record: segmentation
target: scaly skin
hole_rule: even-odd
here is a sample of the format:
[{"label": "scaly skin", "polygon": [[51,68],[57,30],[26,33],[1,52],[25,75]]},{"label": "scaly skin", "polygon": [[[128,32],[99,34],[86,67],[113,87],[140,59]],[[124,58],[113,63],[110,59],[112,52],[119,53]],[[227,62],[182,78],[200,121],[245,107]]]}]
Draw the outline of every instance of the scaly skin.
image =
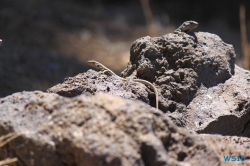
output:
[{"label": "scaly skin", "polygon": [[199,24],[197,22],[193,21],[185,21],[181,26],[174,31],[174,33],[181,33],[185,32],[186,33],[196,28],[196,26],[197,28]]}]

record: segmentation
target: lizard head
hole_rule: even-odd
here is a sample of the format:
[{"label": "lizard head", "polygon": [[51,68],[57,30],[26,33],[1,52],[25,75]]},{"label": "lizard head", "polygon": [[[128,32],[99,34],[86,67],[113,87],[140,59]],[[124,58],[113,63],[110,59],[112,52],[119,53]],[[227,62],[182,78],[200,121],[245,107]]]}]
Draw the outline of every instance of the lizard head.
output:
[{"label": "lizard head", "polygon": [[196,28],[197,26],[198,28],[199,23],[195,21],[185,21],[180,28],[181,28],[181,31],[186,32],[188,32]]},{"label": "lizard head", "polygon": [[100,66],[98,62],[93,60],[88,60],[87,63],[94,68],[99,69],[100,69]]}]

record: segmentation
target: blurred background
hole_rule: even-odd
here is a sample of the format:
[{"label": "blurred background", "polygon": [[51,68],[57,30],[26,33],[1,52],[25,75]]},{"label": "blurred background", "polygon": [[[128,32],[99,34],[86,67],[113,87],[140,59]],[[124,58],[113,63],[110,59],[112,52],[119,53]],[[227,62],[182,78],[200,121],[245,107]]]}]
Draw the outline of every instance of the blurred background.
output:
[{"label": "blurred background", "polygon": [[123,0],[119,1],[113,0],[93,0],[91,1],[79,0],[0,0],[0,37],[3,41],[0,51],[0,97],[4,97],[13,93],[21,91],[40,90],[44,91],[56,84],[62,83],[65,77],[73,76],[86,71],[90,68],[86,63],[87,60],[93,59],[101,62],[119,74],[126,66],[129,60],[129,53],[132,42],[141,37],[146,36],[156,37],[172,32],[181,25],[184,21],[191,20],[199,22],[199,27],[194,30],[216,34],[225,42],[234,46],[237,57],[237,64],[245,69],[249,69],[249,50],[248,37],[250,33],[250,1],[241,4],[236,0],[226,1],[228,0],[217,1],[213,0],[205,1],[196,0],[190,1],[182,0]]}]

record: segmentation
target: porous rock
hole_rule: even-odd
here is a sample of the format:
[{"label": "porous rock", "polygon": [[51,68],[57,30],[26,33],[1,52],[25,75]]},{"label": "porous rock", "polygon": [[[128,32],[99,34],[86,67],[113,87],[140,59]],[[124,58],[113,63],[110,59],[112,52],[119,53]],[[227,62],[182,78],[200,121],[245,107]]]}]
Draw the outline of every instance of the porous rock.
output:
[{"label": "porous rock", "polygon": [[201,32],[196,33],[168,34],[161,37],[145,37],[138,39],[132,44],[130,52],[130,61],[126,69],[122,72],[122,76],[126,77],[130,76],[148,80],[155,84],[159,92],[159,108],[164,112],[178,125],[200,133],[207,133],[229,135],[250,136],[250,76],[249,72],[235,65],[235,53],[232,45],[224,43],[217,35]]},{"label": "porous rock", "polygon": [[114,76],[103,74],[93,70],[89,70],[85,73],[81,73],[73,77],[71,77],[65,78],[64,82],[60,84],[58,84],[48,89],[47,92],[52,93],[56,93],[62,96],[69,97],[73,97],[82,94],[94,94],[100,92],[101,92],[121,97],[127,99],[138,99],[145,102],[145,103],[152,104],[152,106],[155,106],[155,95],[150,89],[146,88],[144,84],[136,82],[130,81],[125,81],[125,82]]},{"label": "porous rock", "polygon": [[250,126],[248,126],[250,121],[250,72],[236,66],[234,75],[224,83],[219,84],[216,86],[208,88],[205,87],[201,87],[194,98],[190,103],[187,108],[187,114],[183,116],[187,121],[186,127],[191,130],[197,131],[199,133],[203,133],[218,134],[236,136],[245,136],[250,137]]},{"label": "porous rock", "polygon": [[174,33],[167,34],[161,37],[149,37],[149,36],[138,39],[132,44],[130,52],[130,61],[126,69],[122,72],[122,76],[127,77],[132,75],[133,76],[147,80],[155,83],[160,93],[160,109],[165,112],[173,112],[182,109],[188,105],[201,85],[202,84],[207,87],[211,87],[224,82],[231,77],[234,73],[235,54],[232,45],[226,44],[216,35],[199,32],[200,33],[178,34],[172,34]]},{"label": "porous rock", "polygon": [[[215,143],[210,143],[215,139],[208,136],[200,136],[185,129],[176,127],[163,113],[154,109],[149,108],[145,103],[128,100],[102,93],[98,93],[93,96],[82,95],[72,98],[63,97],[56,94],[37,91],[33,92],[22,92],[0,99],[0,134],[2,135],[14,131],[22,135],[0,149],[0,159],[8,157],[17,157],[19,161],[13,164],[22,166],[31,165],[47,165],[45,166],[64,165],[95,166],[102,165],[116,166],[121,165],[135,165],[139,166],[150,165],[201,165],[224,165],[225,163],[221,152],[227,148],[230,154],[240,151],[241,154],[247,156],[247,151],[250,148],[237,144],[233,144],[229,149],[226,141],[221,138],[217,138],[220,142],[220,147]],[[250,164],[247,161],[242,164]]]},{"label": "porous rock", "polygon": [[[240,68],[235,65],[235,53],[232,45],[224,43],[217,35],[201,32],[196,33],[180,34],[169,33],[161,37],[144,37],[137,40],[132,44],[130,54],[130,61],[127,67],[122,73],[122,77],[135,77],[147,80],[151,82],[157,87],[159,94],[159,109],[165,113],[179,126],[201,133],[221,134],[226,135],[250,136],[250,114],[249,99],[250,77],[249,72]],[[116,77],[98,73],[90,69],[87,73],[81,73],[74,77],[66,78],[64,82],[53,87],[47,90],[47,92],[59,94],[63,96],[72,97],[82,94],[94,94],[98,92],[103,92],[129,99],[139,99],[152,106],[156,106],[155,99],[155,94],[143,84],[130,81],[126,82],[122,81]]]}]

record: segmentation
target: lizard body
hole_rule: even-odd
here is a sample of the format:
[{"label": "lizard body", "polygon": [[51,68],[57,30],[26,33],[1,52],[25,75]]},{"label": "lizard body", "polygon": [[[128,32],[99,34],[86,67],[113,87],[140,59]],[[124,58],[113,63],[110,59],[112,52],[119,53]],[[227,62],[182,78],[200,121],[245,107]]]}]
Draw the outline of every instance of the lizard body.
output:
[{"label": "lizard body", "polygon": [[190,31],[196,28],[196,26],[197,28],[199,24],[197,22],[193,21],[185,21],[181,26],[174,31],[174,33],[181,33],[185,32],[185,33]]},{"label": "lizard body", "polygon": [[93,60],[91,60],[87,61],[88,64],[93,67],[99,70],[104,73],[107,73],[114,76],[123,81],[131,81],[129,80],[136,82],[142,83],[149,86],[154,92],[156,97],[156,107],[158,110],[158,93],[156,87],[151,83],[145,80],[139,79],[135,79],[123,78],[117,75],[111,70],[102,64],[98,62]]}]

